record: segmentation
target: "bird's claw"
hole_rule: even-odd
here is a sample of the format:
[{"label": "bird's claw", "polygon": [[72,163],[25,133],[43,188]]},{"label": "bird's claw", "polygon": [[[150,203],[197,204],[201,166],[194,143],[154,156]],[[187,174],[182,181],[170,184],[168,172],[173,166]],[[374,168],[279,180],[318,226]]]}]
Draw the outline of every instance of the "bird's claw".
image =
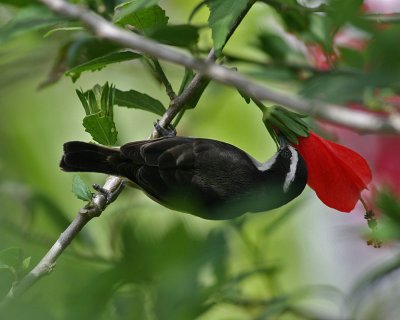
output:
[{"label": "bird's claw", "polygon": [[107,205],[111,203],[117,198],[119,194],[122,190],[124,186],[124,182],[121,182],[117,188],[113,191],[110,191],[105,189],[98,184],[93,184],[93,189],[105,197]]},{"label": "bird's claw", "polygon": [[159,120],[158,120],[154,123],[154,127],[155,129],[161,137],[175,137],[177,133],[176,130],[173,125],[169,124],[166,129],[159,124]]}]

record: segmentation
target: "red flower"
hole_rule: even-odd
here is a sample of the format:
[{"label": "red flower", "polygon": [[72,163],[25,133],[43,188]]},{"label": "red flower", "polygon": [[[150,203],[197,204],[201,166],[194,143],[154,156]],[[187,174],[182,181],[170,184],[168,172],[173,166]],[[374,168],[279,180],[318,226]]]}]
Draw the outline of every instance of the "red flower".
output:
[{"label": "red flower", "polygon": [[357,153],[352,150],[340,145],[322,138],[311,131],[309,136],[305,138],[299,137],[299,143],[296,147],[305,160],[308,171],[308,185],[312,188],[323,203],[332,208],[345,212],[351,212],[360,198],[361,192],[366,189],[372,178],[371,171],[366,160]]}]

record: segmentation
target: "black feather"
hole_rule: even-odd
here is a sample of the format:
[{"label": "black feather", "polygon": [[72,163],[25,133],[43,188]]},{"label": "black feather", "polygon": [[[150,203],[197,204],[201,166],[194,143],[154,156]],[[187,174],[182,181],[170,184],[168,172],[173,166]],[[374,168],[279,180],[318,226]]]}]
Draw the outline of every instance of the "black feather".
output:
[{"label": "black feather", "polygon": [[307,180],[307,176],[304,161],[299,154],[299,167],[304,171],[294,180],[287,193],[283,191],[283,186],[286,175],[290,167],[290,150],[283,148],[279,151],[275,161],[267,171],[260,171],[256,165],[256,161],[243,151],[232,145],[219,141],[208,139],[181,137],[167,137],[159,139],[139,141],[126,144],[119,149],[103,147],[98,145],[76,141],[65,143],[64,148],[64,154],[59,166],[65,171],[85,171],[98,172],[126,177],[151,197],[165,206],[181,211],[188,212],[207,219],[222,219],[231,218],[247,212],[265,211],[281,206],[299,195],[304,188]]}]

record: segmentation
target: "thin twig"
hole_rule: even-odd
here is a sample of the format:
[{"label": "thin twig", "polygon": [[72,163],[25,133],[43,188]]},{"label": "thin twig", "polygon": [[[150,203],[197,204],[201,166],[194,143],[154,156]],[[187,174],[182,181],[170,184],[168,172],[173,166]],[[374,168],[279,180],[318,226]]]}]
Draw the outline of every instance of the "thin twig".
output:
[{"label": "thin twig", "polygon": [[92,12],[82,7],[59,0],[38,0],[57,14],[67,17],[80,20],[91,32],[100,38],[108,40],[129,48],[142,52],[154,57],[196,70],[202,75],[214,80],[236,88],[246,93],[251,97],[262,101],[266,100],[289,107],[299,112],[307,114],[362,132],[400,133],[400,116],[396,114],[387,116],[382,116],[367,112],[350,109],[346,107],[313,99],[309,99],[273,90],[253,82],[237,72],[231,70],[206,60],[197,59],[189,55],[118,27]]},{"label": "thin twig", "polygon": [[[0,305],[1,308],[13,299],[21,295],[42,277],[52,271],[58,258],[82,229],[92,218],[100,216],[108,204],[104,193],[98,193],[94,197],[90,204],[81,209],[79,213],[51,248],[41,260],[20,282],[15,285]],[[194,95],[201,86],[201,81],[205,75],[197,74],[179,96],[173,97],[169,107],[164,114],[159,123],[162,127],[167,127],[173,119],[185,106],[187,101]],[[99,22],[101,24],[100,29],[104,27],[104,23],[114,28],[114,26],[88,10],[75,6],[69,4],[59,0],[40,0],[45,4],[58,13],[62,15],[64,8],[68,16],[91,21]],[[120,177],[108,176],[104,186],[96,188],[110,193],[114,193],[120,189],[123,181]],[[216,60],[214,50],[210,50],[206,64]],[[159,133],[155,130],[152,135],[152,139],[158,137]],[[236,29],[239,23],[235,23],[230,34]],[[164,85],[168,86],[169,82],[167,79]],[[239,19],[241,21],[245,15],[241,15]],[[247,7],[245,13],[251,8]]]},{"label": "thin twig", "polygon": [[[167,127],[171,122],[186,105],[187,101],[192,97],[194,92],[195,92],[201,87],[204,76],[200,73],[195,75],[191,81],[186,87],[181,94],[171,101],[169,107],[166,111],[163,116],[159,121],[159,125],[162,127]],[[207,61],[215,61],[216,57],[212,48],[208,56]],[[152,138],[156,138],[159,134],[157,130],[153,130]]]},{"label": "thin twig", "polygon": [[176,95],[169,80],[168,79],[162,67],[157,59],[152,59],[153,64],[158,76],[160,77],[160,79],[164,86],[166,90],[168,97],[169,95],[170,100],[172,100],[176,98]]},{"label": "thin twig", "polygon": [[[27,290],[42,277],[52,271],[58,258],[82,229],[91,219],[100,215],[105,210],[107,203],[105,195],[97,193],[94,197],[91,203],[80,210],[77,216],[60,236],[51,248],[36,266],[19,282],[11,289],[7,296],[0,305],[0,307],[5,305],[14,298],[19,296]],[[106,190],[112,193],[120,188],[122,179],[117,177],[109,176],[106,181],[103,187]]]}]

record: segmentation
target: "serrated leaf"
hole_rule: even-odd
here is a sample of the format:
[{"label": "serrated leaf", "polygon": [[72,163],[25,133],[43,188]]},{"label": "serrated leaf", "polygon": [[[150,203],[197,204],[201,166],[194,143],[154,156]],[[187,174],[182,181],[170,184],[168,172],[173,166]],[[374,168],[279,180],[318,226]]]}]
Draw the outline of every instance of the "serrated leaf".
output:
[{"label": "serrated leaf", "polygon": [[108,145],[115,145],[117,141],[118,132],[117,132],[113,118],[114,94],[115,90],[114,86],[110,86],[107,82],[104,86],[96,85],[92,89],[85,92],[81,91],[77,91],[78,96],[84,108],[87,115],[83,120],[83,124],[86,130],[92,137],[96,141],[101,144]]},{"label": "serrated leaf", "polygon": [[0,28],[0,44],[5,42],[15,37],[23,35],[23,34],[35,31],[49,27],[61,22],[65,22],[66,20],[62,18],[54,16],[51,12],[43,7],[33,6],[20,9],[9,22]]},{"label": "serrated leaf", "polygon": [[124,91],[119,90],[115,88],[115,95],[114,102],[115,104],[123,107],[139,109],[151,112],[159,115],[163,115],[165,111],[165,108],[159,100],[155,99],[148,95],[134,90]]},{"label": "serrated leaf", "polygon": [[140,54],[129,51],[125,51],[123,52],[116,52],[105,55],[94,59],[79,65],[65,72],[66,75],[71,77],[74,82],[80,77],[81,73],[88,71],[96,71],[100,70],[110,64],[112,64],[135,59],[142,57]]},{"label": "serrated leaf", "polygon": [[72,184],[72,191],[78,199],[85,201],[89,201],[92,200],[93,196],[89,188],[81,178],[78,174],[73,177]]},{"label": "serrated leaf", "polygon": [[225,44],[229,33],[231,29],[237,20],[248,4],[248,0],[209,0],[207,4],[210,10],[210,14],[208,22],[209,26],[212,31],[212,36],[214,49],[217,56],[220,55]]},{"label": "serrated leaf", "polygon": [[156,29],[160,29],[166,27],[169,19],[166,15],[165,11],[161,7],[157,6],[153,6],[151,7],[142,9],[135,12],[127,16],[123,19],[118,22],[118,24],[123,25],[128,25],[133,26],[144,34],[148,35],[152,30]]},{"label": "serrated leaf", "polygon": [[199,28],[195,26],[187,24],[181,25],[171,25],[160,28],[155,29],[151,32],[149,34],[150,37],[158,41],[169,45],[183,47],[190,47],[194,45],[198,42],[199,38]]},{"label": "serrated leaf", "polygon": [[123,20],[126,19],[134,13],[140,10],[142,10],[153,6],[157,4],[159,0],[133,0],[124,3],[120,5],[115,8],[115,14],[113,20],[116,23],[122,23]]},{"label": "serrated leaf", "polygon": [[103,115],[102,112],[100,112],[86,116],[83,120],[83,126],[85,127],[85,131],[89,133],[95,141],[101,144],[110,146],[116,144],[117,140],[117,132],[114,121],[111,117]]}]

